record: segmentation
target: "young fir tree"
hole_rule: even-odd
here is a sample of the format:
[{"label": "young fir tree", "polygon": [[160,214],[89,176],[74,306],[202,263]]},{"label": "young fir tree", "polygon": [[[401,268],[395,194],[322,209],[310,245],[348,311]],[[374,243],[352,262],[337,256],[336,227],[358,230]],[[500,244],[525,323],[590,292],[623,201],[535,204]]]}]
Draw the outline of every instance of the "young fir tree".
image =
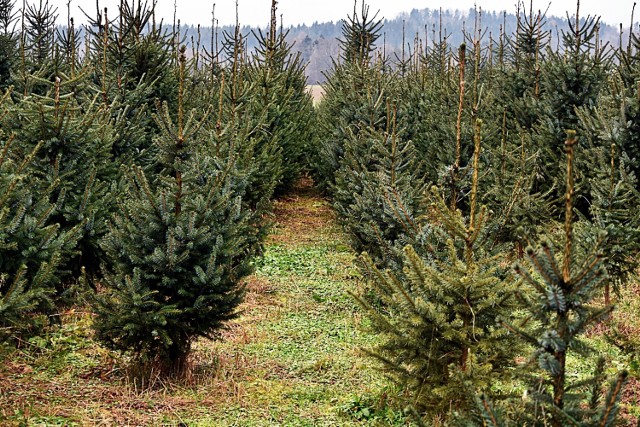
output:
[{"label": "young fir tree", "polygon": [[433,243],[444,248],[443,253],[432,253],[428,256],[419,256],[411,245],[404,249],[404,274],[401,278],[389,271],[384,272],[375,267],[368,255],[363,258],[376,293],[385,305],[384,311],[374,307],[361,297],[356,297],[371,318],[375,329],[384,337],[381,345],[367,352],[382,363],[382,369],[402,385],[407,393],[407,401],[424,418],[447,416],[451,411],[467,412],[473,405],[473,399],[467,398],[469,386],[488,392],[495,383],[507,378],[510,366],[514,363],[514,343],[511,335],[498,324],[497,316],[513,316],[515,282],[501,267],[504,253],[489,253],[486,246],[488,214],[486,208],[477,208],[477,186],[479,178],[480,135],[477,131],[469,217],[465,218],[459,210],[452,209],[449,202],[435,188],[429,217],[438,237]]},{"label": "young fir tree", "polygon": [[[215,54],[206,54],[202,63],[199,56],[188,62],[190,70],[187,80],[184,100],[202,117],[202,105],[211,105],[205,113],[209,115],[202,126],[211,141],[212,153],[219,158],[233,159],[235,172],[244,182],[240,196],[243,208],[250,210],[250,231],[247,235],[247,244],[254,249],[253,254],[260,252],[270,224],[266,219],[271,213],[271,200],[283,170],[282,139],[285,129],[293,129],[296,125],[280,121],[274,84],[278,79],[272,80],[267,69],[248,63],[245,37],[241,34],[239,23],[232,33],[224,33],[219,52],[213,39],[211,49]],[[261,82],[268,82],[267,87],[261,87]],[[269,78],[262,81],[260,76]]]},{"label": "young fir tree", "polygon": [[318,133],[317,145],[314,149],[312,162],[314,178],[319,186],[325,191],[329,189],[334,180],[334,176],[344,155],[344,143],[349,132],[358,133],[359,129],[371,128],[383,130],[387,122],[387,103],[392,94],[392,80],[389,75],[390,70],[385,59],[375,59],[373,54],[380,34],[382,23],[376,16],[369,16],[369,7],[363,2],[360,14],[356,14],[356,6],[354,2],[354,13],[342,25],[341,53],[339,60],[333,60],[332,69],[324,86],[325,94],[318,110]]},{"label": "young fir tree", "polygon": [[13,78],[14,68],[19,60],[18,43],[18,39],[15,30],[15,26],[17,14],[14,10],[15,0],[0,0],[0,91],[4,92],[13,82]]},{"label": "young fir tree", "polygon": [[[539,160],[540,174],[537,185],[537,190],[542,193],[552,190],[560,201],[563,180],[563,168],[558,167],[558,161],[561,157],[562,147],[554,141],[562,141],[567,129],[583,129],[577,113],[578,108],[590,108],[596,105],[600,93],[606,82],[606,76],[611,60],[608,48],[599,39],[599,18],[588,16],[584,19],[580,17],[580,1],[578,0],[575,16],[569,20],[569,30],[562,33],[562,44],[565,49],[549,52],[548,60],[543,63],[541,80],[543,96],[541,101],[544,112],[536,129],[535,140],[541,152]],[[584,188],[581,193],[585,196],[576,202],[576,208],[582,213],[588,216],[589,188]],[[584,165],[579,165],[576,173],[586,173],[591,169],[586,156]],[[589,185],[587,180],[579,179],[580,185]],[[580,144],[588,143],[590,138],[582,138]],[[561,212],[561,204],[557,204],[558,211]]]},{"label": "young fir tree", "polygon": [[276,123],[278,116],[276,101],[275,80],[269,67],[251,66],[247,57],[246,40],[242,33],[238,22],[232,35],[227,33],[223,42],[227,63],[228,84],[223,87],[227,90],[227,107],[224,113],[232,123],[238,121],[237,125],[248,135],[241,146],[236,147],[239,155],[239,166],[251,171],[248,175],[249,183],[245,200],[252,208],[269,210],[268,206],[283,173],[283,154],[280,142],[282,127],[278,127]]},{"label": "young fir tree", "polygon": [[297,182],[306,161],[305,157],[308,151],[312,137],[312,128],[314,112],[312,99],[306,88],[305,67],[298,53],[293,55],[291,46],[286,40],[287,32],[277,31],[276,12],[276,1],[272,0],[271,19],[268,35],[259,31],[256,35],[258,42],[247,69],[248,79],[256,83],[255,87],[261,95],[252,97],[252,102],[264,107],[266,111],[267,133],[276,138],[282,160],[282,170],[275,191],[281,193],[289,189]]},{"label": "young fir tree", "polygon": [[496,141],[486,147],[485,162],[491,165],[484,181],[483,201],[495,211],[500,220],[496,227],[495,240],[516,242],[516,256],[522,258],[525,248],[552,215],[552,193],[548,190],[542,194],[538,184],[541,178],[540,161],[540,150],[532,136],[542,114],[541,98],[543,94],[541,70],[549,40],[549,32],[544,30],[545,16],[540,12],[535,13],[531,2],[527,13],[522,2],[518,8],[516,31],[512,39],[500,40],[499,59],[495,77],[495,114],[492,121],[496,124]]},{"label": "young fir tree", "polygon": [[[472,132],[469,123],[469,102],[464,90],[467,78],[464,71],[467,66],[465,59],[466,46],[460,46],[457,58],[453,57],[448,47],[444,51],[443,41],[436,43],[430,56],[422,59],[417,69],[409,71],[398,86],[398,125],[403,131],[402,136],[413,141],[418,155],[422,160],[421,172],[425,180],[443,186],[451,184],[453,170],[457,158],[466,159],[470,157],[472,143],[465,143],[472,140]],[[441,60],[452,61],[457,60],[458,67],[441,67],[440,61],[435,58],[441,56]],[[464,166],[458,162],[458,176],[463,175],[460,170]]]},{"label": "young fir tree", "polygon": [[335,175],[335,184],[332,188],[333,196],[333,204],[340,219],[352,239],[352,247],[359,253],[365,251],[378,267],[385,266],[396,271],[401,270],[399,266],[400,249],[410,243],[417,243],[418,237],[422,235],[422,227],[420,219],[426,213],[427,207],[423,200],[427,186],[419,172],[421,168],[416,152],[411,142],[402,140],[397,131],[393,112],[388,114],[391,118],[389,131],[381,131],[374,129],[361,129],[357,135],[350,131],[344,144],[345,153],[340,166]]},{"label": "young fir tree", "polygon": [[97,9],[95,18],[91,18],[87,27],[90,37],[90,49],[88,54],[92,71],[91,75],[92,81],[100,90],[102,102],[108,107],[116,132],[116,138],[112,146],[112,155],[120,163],[133,163],[149,167],[154,157],[152,140],[159,134],[159,130],[152,116],[156,101],[168,102],[172,114],[176,114],[177,81],[174,70],[176,66],[173,51],[173,35],[155,22],[155,3],[151,4],[135,0],[131,1],[123,0],[120,4],[116,16],[111,17],[106,9]]},{"label": "young fir tree", "polygon": [[[10,338],[33,332],[38,322],[37,313],[49,313],[53,308],[53,293],[63,277],[60,270],[65,256],[75,245],[79,232],[78,228],[66,231],[61,230],[58,224],[51,223],[50,218],[55,212],[56,207],[49,202],[45,193],[35,192],[34,177],[30,174],[28,166],[34,159],[42,145],[37,145],[30,151],[26,151],[17,145],[14,135],[0,131],[0,342]],[[0,116],[6,114],[6,110],[1,106],[9,95],[8,92],[0,101]],[[52,185],[49,192],[56,188]]]},{"label": "young fir tree", "polygon": [[637,189],[637,179],[630,166],[631,162],[626,153],[619,148],[625,139],[624,129],[627,124],[622,121],[619,102],[620,96],[601,96],[598,108],[589,110],[585,109],[577,110],[582,122],[592,139],[598,142],[590,144],[595,147],[589,150],[589,154],[592,171],[589,178],[589,187],[591,191],[591,204],[589,210],[590,216],[588,220],[582,221],[584,225],[581,230],[586,236],[585,240],[596,241],[596,237],[602,229],[606,231],[606,238],[602,245],[602,255],[606,260],[606,265],[610,279],[605,286],[605,303],[610,303],[611,286],[617,294],[631,278],[638,265],[637,255],[640,250],[640,213],[632,206],[637,206],[640,201],[640,194]]},{"label": "young fir tree", "polygon": [[71,15],[70,8],[70,4],[67,5],[67,23],[66,27],[56,29],[56,36],[58,44],[60,50],[59,55],[72,72],[74,72],[82,65],[81,50],[80,51],[82,42],[81,38],[81,33],[77,30],[74,19]]},{"label": "young fir tree", "polygon": [[16,91],[26,96],[33,93],[41,95],[45,94],[48,89],[47,82],[53,82],[56,76],[53,65],[56,54],[55,25],[57,18],[57,8],[49,4],[48,0],[38,0],[37,3],[24,3],[26,7],[22,11],[22,26],[20,38],[20,64],[18,68],[18,76],[14,83]]},{"label": "young fir tree", "polygon": [[[611,127],[617,137],[616,145],[628,156],[630,161],[629,166],[636,177],[640,176],[640,86],[638,82],[640,78],[640,37],[630,29],[630,37],[627,49],[618,48],[617,53],[619,82],[615,79],[609,86],[612,98],[615,102],[611,102],[616,111],[605,115],[617,118]],[[640,182],[636,182],[636,189],[640,190]]]},{"label": "young fir tree", "polygon": [[[473,149],[473,121],[478,118],[477,107],[479,103],[478,83],[473,81],[480,79],[480,50],[474,48],[471,52],[475,54],[469,58],[469,49],[465,43],[461,44],[454,55],[450,49],[443,51],[442,40],[435,45],[432,57],[424,58],[415,73],[408,73],[408,80],[398,97],[401,101],[398,120],[400,127],[407,130],[407,137],[413,140],[423,165],[423,171],[425,178],[441,187],[449,196],[451,206],[457,206],[467,213],[468,207],[457,204],[465,200],[464,194],[469,192],[469,168],[466,162],[471,156]],[[448,65],[442,66],[440,60],[445,60]]]},{"label": "young fir tree", "polygon": [[523,1],[518,3],[517,26],[514,36],[503,42],[504,57],[499,65],[499,74],[498,91],[502,100],[501,105],[504,109],[507,116],[506,123],[510,131],[531,133],[543,114],[541,102],[546,87],[542,83],[542,69],[547,59],[550,37],[550,33],[546,28],[546,15],[539,11],[535,12],[531,0],[528,11]]},{"label": "young fir tree", "polygon": [[26,10],[23,11],[26,24],[24,29],[27,43],[26,48],[32,64],[42,67],[52,57],[55,38],[55,23],[57,19],[57,9],[50,5],[48,0],[40,1],[36,4],[27,4]]},{"label": "young fir tree", "polygon": [[352,237],[352,245],[356,251],[366,251],[378,266],[392,267],[396,272],[401,272],[399,260],[402,247],[409,243],[416,243],[425,233],[418,220],[425,211],[423,195],[426,186],[422,156],[404,135],[411,132],[400,123],[411,114],[399,92],[403,77],[391,68],[386,58],[372,58],[374,46],[366,43],[377,39],[378,23],[368,17],[368,8],[363,5],[361,16],[355,15],[343,28],[343,63],[334,63],[334,73],[328,82],[327,93],[321,105],[319,115],[320,129],[320,157],[324,166],[316,171],[327,174],[328,181],[323,179],[322,184],[333,195],[333,203],[344,225]]},{"label": "young fir tree", "polygon": [[163,172],[152,179],[148,178],[140,167],[133,166],[127,171],[128,185],[119,202],[119,210],[103,243],[103,247],[109,258],[105,273],[105,293],[98,294],[94,326],[98,339],[111,348],[132,354],[137,368],[148,369],[154,367],[164,374],[180,374],[184,372],[192,343],[198,337],[215,337],[226,322],[236,316],[236,309],[243,296],[242,278],[250,272],[250,256],[255,252],[251,244],[251,212],[243,206],[241,198],[246,181],[236,173],[234,156],[220,157],[214,154],[217,148],[200,139],[201,121],[194,120],[194,112],[185,120],[182,103],[186,59],[183,51],[180,62],[177,123],[173,123],[166,105],[156,114],[156,121],[163,134],[156,140],[158,156],[156,160]]},{"label": "young fir tree", "polygon": [[[617,406],[626,374],[622,373],[612,385],[610,392],[605,401],[600,403],[604,364],[599,363],[593,378],[572,382],[568,369],[568,356],[572,353],[585,356],[589,349],[579,340],[588,327],[606,318],[613,309],[613,305],[600,305],[594,301],[601,293],[608,276],[605,267],[605,260],[597,247],[588,255],[580,260],[576,255],[576,238],[574,234],[574,150],[577,143],[574,131],[569,131],[565,145],[567,162],[565,203],[564,246],[561,256],[557,256],[550,243],[544,240],[537,249],[527,248],[527,256],[530,266],[516,265],[515,269],[530,291],[519,293],[522,308],[529,312],[528,318],[534,321],[531,328],[527,330],[511,326],[508,321],[503,321],[507,327],[535,348],[531,362],[537,362],[540,371],[531,374],[531,396],[528,400],[529,407],[526,412],[528,425],[548,425],[559,427],[568,425],[583,426],[614,426],[617,414]],[[487,408],[483,411],[485,415],[490,412]]]},{"label": "young fir tree", "polygon": [[101,253],[98,240],[106,233],[106,221],[113,210],[111,186],[115,179],[116,170],[111,157],[111,148],[114,136],[113,130],[97,98],[83,106],[71,91],[77,81],[56,79],[54,84],[40,80],[41,88],[49,87],[45,95],[33,95],[22,98],[12,105],[8,114],[0,120],[2,126],[12,130],[16,145],[26,152],[31,152],[40,142],[41,146],[29,167],[34,179],[31,189],[57,206],[56,212],[49,218],[51,224],[59,224],[62,230],[67,231],[81,226],[82,234],[77,247],[63,257],[65,267],[77,277],[84,267],[91,278],[97,272]]},{"label": "young fir tree", "polygon": [[[264,64],[260,66],[261,54],[256,52],[253,57],[257,62],[250,63],[246,46],[246,39],[238,22],[232,33],[224,32],[220,56],[225,60],[210,64],[212,89],[210,93],[214,102],[212,118],[206,125],[207,129],[217,137],[222,136],[222,130],[237,135],[232,138],[233,144],[219,150],[230,150],[229,155],[235,157],[238,170],[247,180],[246,193],[243,197],[243,203],[260,215],[269,213],[274,192],[282,177],[285,166],[283,148],[294,141],[283,141],[294,136],[293,131],[297,125],[284,119],[292,106],[287,100],[289,94],[280,99],[279,91],[285,83],[282,76]],[[262,229],[260,239],[265,238],[266,222],[257,226]]]}]

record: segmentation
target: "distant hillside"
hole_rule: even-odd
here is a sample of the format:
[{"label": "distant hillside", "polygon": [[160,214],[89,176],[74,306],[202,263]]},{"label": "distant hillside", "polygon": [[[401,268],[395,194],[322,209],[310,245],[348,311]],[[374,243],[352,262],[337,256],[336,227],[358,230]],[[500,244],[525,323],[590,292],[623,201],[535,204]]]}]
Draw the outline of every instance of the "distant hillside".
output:
[{"label": "distant hillside", "polygon": [[[383,35],[380,39],[378,47],[390,55],[402,56],[403,38],[405,55],[413,51],[416,45],[428,46],[441,38],[446,38],[450,46],[458,47],[465,39],[465,35],[473,34],[476,26],[481,30],[483,44],[488,45],[491,41],[496,42],[503,31],[508,35],[513,34],[517,25],[516,13],[477,12],[472,9],[465,11],[441,11],[426,8],[402,14],[393,19],[384,19]],[[322,83],[324,79],[323,73],[331,68],[331,58],[337,58],[339,51],[338,39],[341,35],[342,20],[337,22],[317,23],[310,25],[298,25],[287,28],[289,40],[294,44],[294,48],[308,64],[307,70],[308,84]],[[192,26],[182,28],[181,33],[187,42],[196,44],[199,36],[201,46],[210,49],[212,34],[212,28],[196,28]],[[567,18],[551,16],[546,19],[545,30],[552,33],[552,46],[556,47],[562,31],[568,29]],[[603,41],[618,47],[620,35],[618,28],[607,24],[601,24],[600,36]],[[241,31],[246,37],[249,50],[255,45],[255,38],[252,33],[260,30],[244,26]],[[218,43],[224,37],[224,33],[232,33],[233,27],[223,27],[216,30]]]}]

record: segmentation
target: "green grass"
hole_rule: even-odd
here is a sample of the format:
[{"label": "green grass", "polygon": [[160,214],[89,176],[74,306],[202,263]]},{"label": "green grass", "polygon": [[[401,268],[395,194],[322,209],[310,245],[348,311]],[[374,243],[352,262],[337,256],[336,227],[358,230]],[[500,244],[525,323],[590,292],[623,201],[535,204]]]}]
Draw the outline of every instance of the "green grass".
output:
[{"label": "green grass", "polygon": [[[244,396],[236,405],[226,406],[206,420],[201,420],[204,426],[215,421],[216,425],[286,426],[349,425],[402,425],[405,420],[400,414],[386,424],[380,424],[381,418],[376,416],[376,408],[369,409],[368,419],[349,409],[354,401],[359,401],[362,396],[381,396],[390,385],[370,366],[370,361],[360,356],[358,348],[374,344],[375,338],[366,332],[366,321],[361,318],[354,302],[346,292],[362,286],[358,272],[353,263],[353,255],[344,242],[344,238],[334,224],[325,222],[323,227],[310,230],[302,245],[291,239],[285,241],[276,237],[276,242],[268,245],[263,259],[259,261],[254,279],[269,289],[266,305],[268,316],[264,317],[264,306],[258,305],[238,323],[244,327],[248,321],[251,325],[247,342],[242,344],[242,354],[251,359],[255,367],[250,380],[242,384]],[[327,213],[326,206],[317,200],[297,200],[291,202],[292,211],[322,209]],[[237,349],[237,343],[226,341],[218,344],[218,351]],[[275,231],[282,236],[290,236],[290,229],[280,227]]]}]

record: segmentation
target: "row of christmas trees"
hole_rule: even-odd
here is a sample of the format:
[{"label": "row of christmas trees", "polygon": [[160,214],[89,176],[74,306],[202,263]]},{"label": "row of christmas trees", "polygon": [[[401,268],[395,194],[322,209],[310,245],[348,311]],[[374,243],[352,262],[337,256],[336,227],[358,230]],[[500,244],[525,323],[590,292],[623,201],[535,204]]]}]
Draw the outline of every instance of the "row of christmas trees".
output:
[{"label": "row of christmas trees", "polygon": [[[306,90],[304,67],[275,23],[275,2],[268,34],[258,33],[259,47],[249,53],[239,29],[189,58],[178,31],[168,32],[156,24],[154,10],[144,2],[122,2],[115,17],[100,8],[85,30],[84,49],[71,19],[63,31],[55,26],[55,12],[46,1],[16,12],[12,0],[0,2],[0,87],[3,91],[0,108],[0,336],[6,341],[36,332],[60,304],[78,303],[79,294],[86,295],[94,310],[96,336],[104,345],[131,354],[136,368],[181,373],[194,338],[215,335],[223,322],[233,318],[243,295],[242,279],[251,272],[254,258],[259,255],[269,224],[270,201],[276,193],[285,191],[299,178],[312,131],[313,104]],[[82,282],[91,292],[83,292]]]},{"label": "row of christmas trees", "polygon": [[[355,295],[383,335],[381,346],[370,351],[402,386],[419,421],[464,414],[456,421],[498,426],[501,410],[514,425],[612,425],[624,374],[612,385],[610,396],[601,403],[602,364],[591,379],[574,383],[567,379],[567,356],[586,349],[579,340],[588,327],[611,313],[609,282],[618,290],[632,277],[639,247],[638,156],[640,41],[632,34],[627,47],[614,49],[599,42],[597,19],[575,17],[563,40],[552,42],[542,15],[522,5],[517,33],[487,40],[478,23],[459,49],[450,47],[445,34],[424,45],[417,37],[403,57],[388,58],[375,47],[383,26],[365,7],[345,21],[341,56],[334,61],[316,117],[305,87],[304,68],[275,23],[275,1],[268,34],[257,33],[259,48],[247,53],[239,29],[187,54],[177,29],[167,34],[143,2],[122,2],[115,19],[98,9],[82,43],[71,19],[63,30],[56,30],[54,13],[46,1],[16,14],[12,0],[0,0],[0,239],[0,332],[4,341],[37,332],[38,325],[61,304],[78,302],[79,283],[89,284],[97,338],[110,347],[133,355],[136,368],[181,373],[194,338],[214,336],[242,300],[242,284],[267,233],[270,198],[292,186],[308,161],[316,182],[331,196],[357,251],[365,253],[361,265],[372,285],[370,295]],[[527,387],[530,397],[515,404],[499,392]],[[531,364],[515,363],[530,354]]]},{"label": "row of christmas trees", "polygon": [[367,351],[400,386],[418,421],[432,426],[437,420],[470,425],[614,425],[625,373],[620,375],[603,395],[604,363],[598,363],[592,378],[572,379],[569,373],[572,359],[595,356],[581,339],[590,326],[607,319],[613,308],[611,290],[621,290],[633,276],[640,247],[640,216],[636,208],[640,200],[638,141],[640,120],[640,39],[632,33],[625,48],[605,45],[598,39],[598,18],[580,16],[580,2],[561,40],[552,41],[544,16],[530,5],[519,4],[517,33],[493,38],[484,33],[478,22],[463,45],[454,50],[442,34],[426,45],[417,37],[402,57],[389,58],[376,47],[383,25],[363,3],[344,24],[341,56],[334,61],[318,111],[318,143],[312,161],[314,177],[330,196],[356,251],[362,252],[361,265],[371,286],[367,294],[355,296],[370,317],[383,343]]}]

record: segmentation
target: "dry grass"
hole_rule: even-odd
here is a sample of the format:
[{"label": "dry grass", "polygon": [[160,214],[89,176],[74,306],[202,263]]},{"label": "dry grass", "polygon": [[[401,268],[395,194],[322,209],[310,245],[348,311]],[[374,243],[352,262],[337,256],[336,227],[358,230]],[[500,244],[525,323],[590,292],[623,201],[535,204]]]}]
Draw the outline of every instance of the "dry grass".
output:
[{"label": "dry grass", "polygon": [[335,221],[335,214],[327,201],[319,196],[314,189],[310,178],[304,177],[298,183],[293,193],[274,202],[274,213],[277,220],[268,241],[273,244],[279,244],[292,246],[317,244],[327,239],[328,234],[341,238],[341,232]]}]

